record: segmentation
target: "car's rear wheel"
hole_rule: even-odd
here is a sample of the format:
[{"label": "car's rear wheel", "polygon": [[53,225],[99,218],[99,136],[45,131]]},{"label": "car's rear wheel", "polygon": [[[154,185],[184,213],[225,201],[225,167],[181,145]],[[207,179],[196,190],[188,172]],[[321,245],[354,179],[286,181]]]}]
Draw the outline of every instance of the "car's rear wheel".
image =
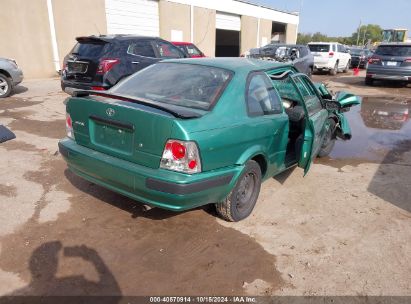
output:
[{"label": "car's rear wheel", "polygon": [[365,84],[369,86],[372,86],[374,82],[375,81],[371,78],[367,77],[365,79]]},{"label": "car's rear wheel", "polygon": [[336,62],[334,68],[330,69],[330,75],[334,75],[333,76],[337,75],[338,69],[338,62]]},{"label": "car's rear wheel", "polygon": [[244,170],[230,194],[221,202],[215,204],[217,213],[221,217],[227,221],[236,222],[246,218],[250,215],[256,203],[261,187],[261,169],[257,162],[251,160],[246,163]]},{"label": "car's rear wheel", "polygon": [[351,61],[349,60],[347,63],[346,67],[344,68],[343,72],[346,73],[348,72],[351,65]]},{"label": "car's rear wheel", "polygon": [[334,147],[336,139],[334,134],[335,130],[336,123],[333,119],[329,119],[329,128],[328,128],[324,137],[322,145],[318,154],[319,157],[325,157],[329,155]]},{"label": "car's rear wheel", "polygon": [[12,84],[10,78],[3,74],[0,74],[0,98],[4,98],[8,97],[11,93],[12,88]]}]

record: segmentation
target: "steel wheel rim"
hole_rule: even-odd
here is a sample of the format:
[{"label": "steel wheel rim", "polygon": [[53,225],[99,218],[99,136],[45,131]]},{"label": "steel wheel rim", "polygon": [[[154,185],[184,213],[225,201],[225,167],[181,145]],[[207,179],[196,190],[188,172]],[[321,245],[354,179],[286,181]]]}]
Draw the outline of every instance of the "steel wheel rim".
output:
[{"label": "steel wheel rim", "polygon": [[247,172],[249,173],[245,174],[241,181],[238,189],[237,200],[236,206],[238,211],[243,212],[249,209],[250,208],[249,203],[253,196],[254,196],[255,188],[257,183],[257,179],[256,175],[252,172]]},{"label": "steel wheel rim", "polygon": [[5,95],[8,90],[9,87],[7,82],[5,78],[1,76],[0,77],[0,95]]}]

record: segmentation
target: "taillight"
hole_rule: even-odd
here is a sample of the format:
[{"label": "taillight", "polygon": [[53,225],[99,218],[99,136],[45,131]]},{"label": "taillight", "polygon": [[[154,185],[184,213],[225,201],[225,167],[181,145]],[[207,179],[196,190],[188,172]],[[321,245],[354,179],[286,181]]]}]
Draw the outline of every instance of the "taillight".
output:
[{"label": "taillight", "polygon": [[411,63],[411,58],[408,58],[404,60],[404,62],[409,63]]},{"label": "taillight", "polygon": [[329,57],[333,57],[334,56],[334,52],[329,52]]},{"label": "taillight", "polygon": [[105,88],[100,86],[92,86],[91,89],[95,91],[101,91],[105,90]]},{"label": "taillight", "polygon": [[382,61],[381,60],[381,59],[377,57],[371,57],[368,62],[370,64],[374,64]]},{"label": "taillight", "polygon": [[72,121],[71,117],[69,113],[66,113],[66,129],[67,137],[72,138],[70,139],[74,139],[74,134],[72,125]]},{"label": "taillight", "polygon": [[198,149],[196,143],[192,141],[168,140],[165,146],[161,160],[160,164],[160,168],[176,171],[187,173],[197,173],[201,172],[201,162]]},{"label": "taillight", "polygon": [[97,70],[97,74],[104,74],[111,70],[116,64],[120,63],[120,60],[118,59],[111,59],[105,58],[107,59],[101,59]]}]

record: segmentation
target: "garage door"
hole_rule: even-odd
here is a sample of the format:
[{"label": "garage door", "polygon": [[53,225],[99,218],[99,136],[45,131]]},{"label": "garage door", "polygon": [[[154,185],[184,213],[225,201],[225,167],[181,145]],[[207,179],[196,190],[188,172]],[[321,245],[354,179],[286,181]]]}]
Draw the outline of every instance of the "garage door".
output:
[{"label": "garage door", "polygon": [[159,36],[159,14],[158,1],[150,0],[105,0],[105,4],[108,34],[133,34],[149,36]]},{"label": "garage door", "polygon": [[221,12],[217,12],[216,15],[216,28],[219,29],[229,30],[240,31],[241,29],[241,20],[239,15],[230,14]]}]

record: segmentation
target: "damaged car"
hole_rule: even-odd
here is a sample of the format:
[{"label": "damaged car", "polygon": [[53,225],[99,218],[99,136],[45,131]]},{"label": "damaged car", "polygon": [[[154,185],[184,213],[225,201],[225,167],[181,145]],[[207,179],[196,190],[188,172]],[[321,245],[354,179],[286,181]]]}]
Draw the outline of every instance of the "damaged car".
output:
[{"label": "damaged car", "polygon": [[314,83],[304,74],[300,73],[290,64],[242,58],[203,58],[197,59],[165,60],[140,71],[107,91],[77,91],[66,101],[66,118],[67,137],[59,141],[59,150],[72,172],[85,179],[150,206],[176,211],[181,211],[209,204],[214,204],[218,214],[227,221],[240,221],[250,215],[257,201],[262,182],[294,166],[302,167],[306,175],[315,157],[329,155],[337,139],[347,140],[351,138],[351,132],[344,114],[352,106],[360,103],[359,97],[348,93],[331,94],[324,85]]},{"label": "damaged car", "polygon": [[279,44],[270,44],[261,48],[250,49],[248,58],[253,58],[267,60],[284,63],[292,63],[298,71],[307,75],[310,76],[312,75],[314,64],[314,58],[310,50],[307,46],[303,45]]}]

